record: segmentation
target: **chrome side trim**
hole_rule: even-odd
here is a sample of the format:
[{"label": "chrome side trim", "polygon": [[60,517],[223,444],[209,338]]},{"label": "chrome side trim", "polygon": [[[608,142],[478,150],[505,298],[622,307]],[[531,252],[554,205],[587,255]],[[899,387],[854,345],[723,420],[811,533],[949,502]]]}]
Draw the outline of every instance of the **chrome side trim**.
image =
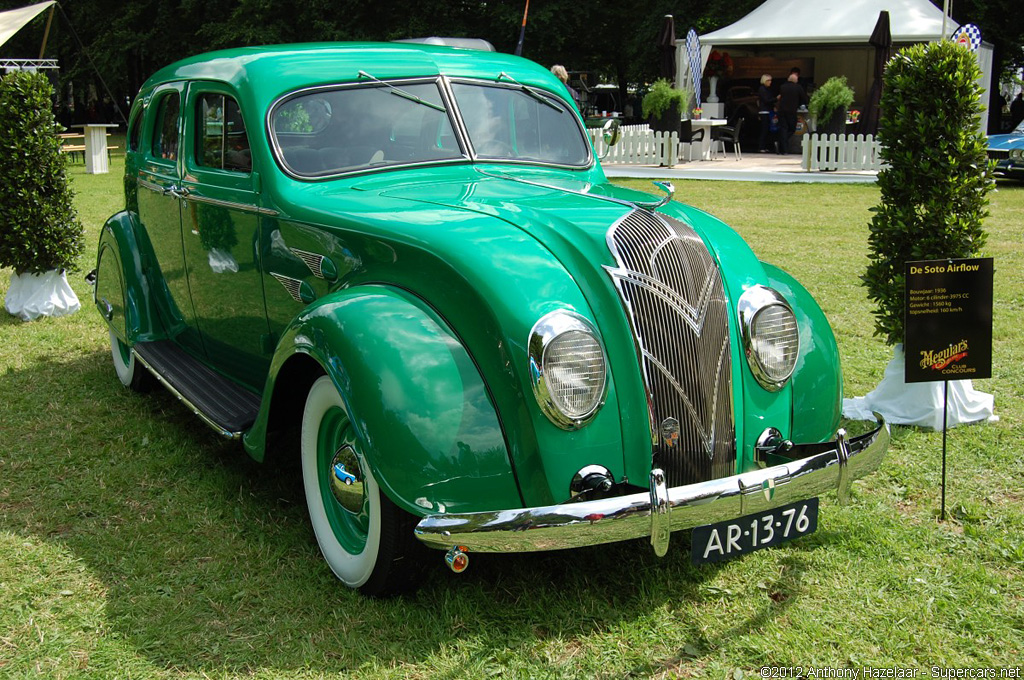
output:
[{"label": "chrome side trim", "polygon": [[161,186],[143,179],[138,179],[137,182],[138,186],[157,193],[163,193],[165,188]]},{"label": "chrome side trim", "polygon": [[234,432],[226,429],[214,421],[197,407],[188,399],[183,395],[137,352],[133,348],[131,351],[137,361],[151,373],[157,380],[162,385],[191,411],[202,421],[223,437],[234,440],[238,440],[243,436],[244,432]]},{"label": "chrome side trim", "polygon": [[218,199],[198,195],[194,193],[188,193],[188,200],[233,210],[263,215],[270,216],[277,216],[279,213],[275,210],[268,209],[257,206]]},{"label": "chrome side trim", "polygon": [[[663,525],[672,532],[761,512],[836,490],[875,471],[884,457],[890,439],[889,426],[883,421],[871,432],[841,444],[839,440],[820,444],[795,445],[790,454],[802,457],[764,469],[669,489],[663,495],[653,471],[651,490],[620,497],[547,506],[483,512],[428,515],[415,528],[415,536],[429,547],[448,550],[453,545],[463,546],[463,550],[486,552],[525,552],[574,548],[651,536],[657,551],[662,543]],[[764,493],[774,485],[775,493]]]}]

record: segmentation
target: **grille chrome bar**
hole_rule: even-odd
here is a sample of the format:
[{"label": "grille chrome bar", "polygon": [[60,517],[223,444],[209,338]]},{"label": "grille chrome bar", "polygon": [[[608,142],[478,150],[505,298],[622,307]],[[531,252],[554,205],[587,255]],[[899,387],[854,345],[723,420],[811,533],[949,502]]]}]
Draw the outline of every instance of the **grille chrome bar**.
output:
[{"label": "grille chrome bar", "polygon": [[734,475],[736,457],[735,428],[732,398],[732,358],[729,334],[729,309],[719,268],[697,233],[683,222],[660,214],[636,209],[610,228],[606,240],[618,267],[607,267],[630,319],[644,378],[652,430],[652,464],[665,470],[669,487]]}]

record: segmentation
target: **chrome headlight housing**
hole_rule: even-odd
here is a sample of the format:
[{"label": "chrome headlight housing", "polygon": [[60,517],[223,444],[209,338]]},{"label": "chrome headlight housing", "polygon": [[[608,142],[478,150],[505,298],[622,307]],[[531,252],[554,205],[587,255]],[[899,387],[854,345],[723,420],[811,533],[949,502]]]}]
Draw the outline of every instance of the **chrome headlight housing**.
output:
[{"label": "chrome headlight housing", "polygon": [[530,377],[534,394],[544,414],[557,426],[568,430],[579,429],[593,418],[604,401],[607,384],[607,357],[602,343],[595,328],[587,319],[571,311],[556,311],[543,316],[531,330],[528,346]]},{"label": "chrome headlight housing", "polygon": [[760,385],[769,391],[774,392],[782,388],[794,372],[799,353],[799,337],[797,321],[790,305],[781,294],[770,288],[758,285],[746,290],[740,298],[738,307],[744,350],[750,368]]},{"label": "chrome headlight housing", "polygon": [[1008,155],[1010,159],[1018,161],[1024,158],[1024,149],[1019,148],[1015,148],[1010,150]]}]

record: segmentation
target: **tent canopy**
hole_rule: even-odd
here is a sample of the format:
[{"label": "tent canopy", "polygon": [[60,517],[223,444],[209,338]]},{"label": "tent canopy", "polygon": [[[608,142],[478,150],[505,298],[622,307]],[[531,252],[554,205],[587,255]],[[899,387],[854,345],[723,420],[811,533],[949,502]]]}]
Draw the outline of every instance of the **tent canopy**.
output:
[{"label": "tent canopy", "polygon": [[[873,79],[871,35],[881,11],[889,11],[893,49],[912,44],[936,41],[948,36],[958,25],[947,17],[943,36],[943,11],[927,0],[767,0],[734,24],[700,36],[703,68],[712,49],[728,49],[732,55],[755,55],[777,58],[812,59],[814,79],[819,85],[832,75],[846,75],[858,98],[854,105],[861,105]],[[987,90],[992,84],[992,45],[983,42],[977,54],[982,73],[979,83]],[[679,56],[686,51],[681,49],[677,53],[677,80],[686,67]],[[987,127],[988,111],[982,113],[982,130]]]},{"label": "tent canopy", "polygon": [[48,1],[12,10],[0,12],[0,46],[6,43],[12,36],[44,10],[55,4],[55,0],[48,0]]},{"label": "tent canopy", "polygon": [[[889,11],[893,43],[915,43],[937,40],[942,37],[943,11],[927,0],[814,0],[768,0],[739,21],[716,31],[700,36],[702,44],[721,46],[745,44],[867,44],[880,11]],[[947,33],[957,25],[948,22]]]}]

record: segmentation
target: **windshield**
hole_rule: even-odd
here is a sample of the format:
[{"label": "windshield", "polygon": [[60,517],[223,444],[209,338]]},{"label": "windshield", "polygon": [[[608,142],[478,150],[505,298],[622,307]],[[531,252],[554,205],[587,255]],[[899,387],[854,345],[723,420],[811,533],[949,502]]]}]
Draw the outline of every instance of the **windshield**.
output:
[{"label": "windshield", "polygon": [[295,175],[316,177],[396,165],[464,158],[435,82],[417,84],[377,85],[312,91],[288,98],[273,108],[270,122],[274,143],[281,161]]},{"label": "windshield", "polygon": [[534,88],[519,85],[503,86],[472,83],[453,83],[452,89],[475,153],[479,158],[552,163],[562,165],[582,166],[589,162],[589,148],[573,113],[565,102]]}]

